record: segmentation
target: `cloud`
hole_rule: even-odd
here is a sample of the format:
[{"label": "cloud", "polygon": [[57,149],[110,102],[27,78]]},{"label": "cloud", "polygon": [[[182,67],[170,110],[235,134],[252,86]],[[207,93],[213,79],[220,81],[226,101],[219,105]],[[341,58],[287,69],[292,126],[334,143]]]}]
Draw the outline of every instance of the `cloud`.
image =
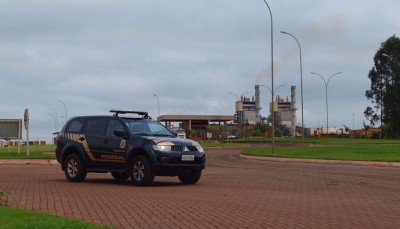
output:
[{"label": "cloud", "polygon": [[[161,114],[172,114],[185,110],[185,114],[233,114],[235,98],[226,92],[232,92],[238,95],[248,92],[250,97],[254,94],[254,85],[259,83],[271,87],[270,22],[268,11],[263,2],[231,1],[178,0],[153,2],[149,1],[101,0],[75,1],[24,0],[0,2],[0,15],[8,20],[0,20],[0,62],[1,86],[0,95],[3,99],[3,105],[0,109],[1,116],[7,118],[20,117],[25,107],[32,109],[32,135],[47,136],[54,131],[54,119],[50,114],[50,107],[58,111],[60,125],[64,108],[56,99],[66,102],[70,116],[89,114],[107,114],[110,108],[120,108],[146,110],[153,116],[157,116],[157,103],[154,93],[160,97]],[[300,103],[299,51],[296,43],[291,37],[278,33],[283,30],[297,36],[302,48],[305,122],[307,126],[315,126],[324,119],[324,86],[322,81],[309,73],[313,71],[326,76],[341,71],[342,75],[332,80],[329,86],[329,96],[330,124],[341,125],[352,118],[352,112],[360,121],[367,102],[364,94],[369,85],[367,74],[373,65],[372,58],[380,44],[400,28],[396,10],[400,4],[395,0],[376,1],[306,1],[270,2],[274,23],[274,86],[285,84],[276,92],[283,97],[290,96],[290,85],[296,85],[298,108]],[[262,116],[269,115],[266,106],[271,100],[265,87],[261,92]]]}]

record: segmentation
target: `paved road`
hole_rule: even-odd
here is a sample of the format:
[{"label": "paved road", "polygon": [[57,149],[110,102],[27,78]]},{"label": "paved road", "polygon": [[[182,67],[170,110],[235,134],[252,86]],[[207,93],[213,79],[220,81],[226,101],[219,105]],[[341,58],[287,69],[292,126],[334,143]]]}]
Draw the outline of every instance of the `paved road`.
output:
[{"label": "paved road", "polygon": [[195,185],[181,185],[177,178],[165,177],[156,177],[156,185],[149,187],[141,187],[131,186],[128,182],[120,183],[113,181],[110,174],[89,174],[84,183],[68,183],[58,165],[0,165],[0,188],[10,193],[6,198],[8,204],[15,207],[79,219],[100,224],[106,224],[118,228],[400,228],[400,168],[356,165],[339,165],[243,160],[238,157],[239,149],[215,149],[208,151],[207,166],[199,183]]}]

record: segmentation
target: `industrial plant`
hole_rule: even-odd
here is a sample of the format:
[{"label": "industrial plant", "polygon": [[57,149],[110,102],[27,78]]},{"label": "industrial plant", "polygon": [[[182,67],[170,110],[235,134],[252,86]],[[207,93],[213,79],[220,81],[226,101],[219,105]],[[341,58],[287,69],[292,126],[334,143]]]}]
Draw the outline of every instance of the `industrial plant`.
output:
[{"label": "industrial plant", "polygon": [[242,95],[239,101],[235,101],[235,124],[241,126],[249,124],[254,125],[258,123],[272,123],[272,119],[271,115],[274,115],[275,128],[279,129],[282,133],[286,133],[290,136],[296,136],[296,87],[291,85],[291,98],[283,98],[279,95],[274,98],[274,101],[269,104],[269,113],[268,117],[263,117],[261,114],[262,106],[261,108],[260,93],[260,85],[255,85],[255,94],[250,98]]}]

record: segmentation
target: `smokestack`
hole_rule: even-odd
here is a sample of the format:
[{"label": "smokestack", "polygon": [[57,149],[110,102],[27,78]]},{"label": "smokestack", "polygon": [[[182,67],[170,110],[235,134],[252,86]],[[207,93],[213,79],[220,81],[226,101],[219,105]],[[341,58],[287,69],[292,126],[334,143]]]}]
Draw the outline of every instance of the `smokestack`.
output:
[{"label": "smokestack", "polygon": [[296,86],[291,86],[291,105],[290,110],[292,118],[292,132],[293,130],[292,136],[296,136],[296,121],[297,123],[296,116]]},{"label": "smokestack", "polygon": [[260,105],[260,85],[255,85],[255,100],[256,116],[256,121],[258,124],[261,120],[260,113],[261,108]]}]

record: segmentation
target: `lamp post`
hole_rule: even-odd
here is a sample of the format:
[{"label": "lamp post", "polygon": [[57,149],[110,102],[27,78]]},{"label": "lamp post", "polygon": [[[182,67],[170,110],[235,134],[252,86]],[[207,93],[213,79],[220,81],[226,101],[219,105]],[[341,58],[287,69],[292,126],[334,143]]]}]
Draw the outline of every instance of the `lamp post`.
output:
[{"label": "lamp post", "polygon": [[[273,60],[273,19],[271,10],[266,0],[263,0],[266,5],[268,8],[270,15],[270,20],[271,24],[270,26],[271,44],[271,88],[274,88],[274,79]],[[275,124],[274,111],[274,107],[271,108],[273,108],[271,112],[272,114],[272,153],[275,154],[274,146],[275,141],[274,137],[275,137],[274,131],[275,133]],[[274,99],[274,90],[271,90],[271,100],[273,103]]]},{"label": "lamp post", "polygon": [[[259,85],[262,86],[268,89],[271,93],[272,94],[274,94],[277,90],[279,87],[284,86],[286,86],[282,84],[280,85],[279,85],[272,90],[268,86],[264,85]],[[273,111],[274,107],[274,100],[272,100],[271,103],[272,107],[270,108],[272,108],[271,115],[272,113],[272,118],[274,118],[275,114],[274,109]]]},{"label": "lamp post", "polygon": [[[236,119],[235,123],[236,121],[239,125],[241,130],[241,123],[238,122],[239,121],[238,114],[239,116],[239,112],[238,112],[236,104],[240,101],[239,97],[234,93],[230,92],[227,92],[227,93],[232,95],[236,97],[237,98],[237,102],[235,104],[235,112],[237,116],[236,115]],[[242,119],[240,117],[240,122],[241,122]]]},{"label": "lamp post", "polygon": [[283,34],[285,34],[290,36],[294,38],[298,45],[300,53],[300,67],[301,85],[301,106],[302,124],[302,134],[303,146],[304,144],[304,117],[303,100],[303,85],[302,68],[302,54],[301,47],[299,42],[295,36],[287,32],[283,31],[280,32]]},{"label": "lamp post", "polygon": [[249,93],[250,92],[246,92],[242,94],[241,93],[241,97],[240,95],[241,99],[244,95]]},{"label": "lamp post", "polygon": [[62,101],[60,100],[56,100],[59,102],[63,104],[65,109],[65,122],[67,122],[68,121],[67,108],[66,104]]},{"label": "lamp post", "polygon": [[55,109],[51,108],[48,109],[52,110],[55,114],[56,120],[56,133],[58,129],[58,114]]},{"label": "lamp post", "polygon": [[[237,114],[238,119],[237,120],[240,126],[242,126],[243,122],[243,111],[238,111],[236,106],[236,110],[235,110]],[[237,97],[237,94],[231,92],[227,92],[227,93],[232,95],[236,97],[237,98],[237,102],[242,101],[240,100],[244,97],[242,96],[249,93],[250,92],[245,92],[240,95],[240,99],[238,95]]]},{"label": "lamp post", "polygon": [[338,72],[330,76],[326,82],[326,80],[323,76],[317,73],[313,72],[310,73],[318,76],[323,80],[323,81],[325,85],[326,93],[326,108],[327,124],[327,134],[326,132],[327,138],[329,133],[328,130],[328,86],[331,78],[336,75],[341,74],[341,72]]},{"label": "lamp post", "polygon": [[[275,93],[279,87],[285,86],[286,85],[282,84],[280,86],[279,84],[276,88],[275,86],[274,93]],[[263,85],[259,85],[264,87],[267,88],[272,94],[272,92],[271,88],[267,87],[269,86]]]},{"label": "lamp post", "polygon": [[238,102],[239,101],[240,101],[239,97],[235,94],[231,92],[227,92],[227,93],[232,95],[236,97]]},{"label": "lamp post", "polygon": [[158,97],[155,93],[154,96],[156,97],[158,106],[158,118],[160,115],[160,102]]},{"label": "lamp post", "polygon": [[[232,95],[236,97],[237,99],[237,101],[241,101],[241,98],[234,93],[230,92],[227,92],[227,93]],[[241,95],[240,97],[241,97],[246,94],[250,93],[249,92],[245,92],[242,94]]]},{"label": "lamp post", "polygon": [[55,114],[51,113],[47,113],[50,115],[54,118],[54,125],[55,131],[53,132],[57,132],[57,116],[56,118]]}]

